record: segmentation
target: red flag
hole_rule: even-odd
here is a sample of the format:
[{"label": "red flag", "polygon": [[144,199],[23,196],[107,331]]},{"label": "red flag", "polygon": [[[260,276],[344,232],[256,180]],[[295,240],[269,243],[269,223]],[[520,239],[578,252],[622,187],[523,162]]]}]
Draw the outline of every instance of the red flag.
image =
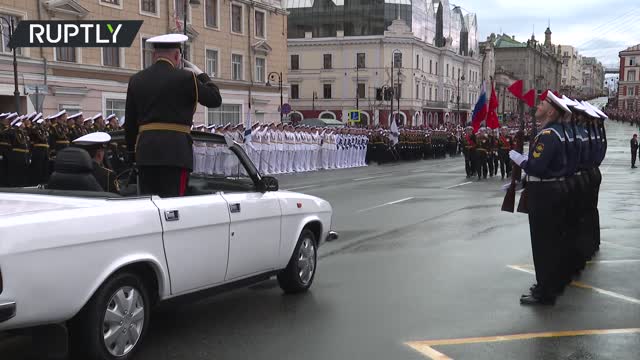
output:
[{"label": "red flag", "polygon": [[523,95],[521,99],[530,107],[534,107],[535,105],[535,89],[531,89],[531,90],[524,95]]},{"label": "red flag", "polygon": [[521,99],[522,99],[523,89],[523,80],[518,80],[508,87],[508,89],[516,98]]},{"label": "red flag", "polygon": [[498,98],[497,98],[494,85],[492,83],[492,91],[488,107],[487,126],[492,129],[496,129],[500,126],[497,114],[497,109],[499,105],[498,102]]}]

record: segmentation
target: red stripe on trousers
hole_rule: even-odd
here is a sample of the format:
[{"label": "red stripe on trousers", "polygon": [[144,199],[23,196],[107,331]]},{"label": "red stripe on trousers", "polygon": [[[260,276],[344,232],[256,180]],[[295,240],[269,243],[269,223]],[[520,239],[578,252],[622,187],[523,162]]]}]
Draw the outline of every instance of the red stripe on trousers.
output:
[{"label": "red stripe on trousers", "polygon": [[185,194],[187,185],[188,175],[187,169],[181,169],[180,181],[179,196],[184,196]]}]

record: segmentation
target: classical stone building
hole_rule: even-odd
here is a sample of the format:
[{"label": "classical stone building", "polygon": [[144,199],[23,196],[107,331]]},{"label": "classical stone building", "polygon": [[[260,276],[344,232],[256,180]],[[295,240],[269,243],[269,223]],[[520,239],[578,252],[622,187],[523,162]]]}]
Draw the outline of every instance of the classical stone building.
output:
[{"label": "classical stone building", "polygon": [[618,87],[617,103],[619,109],[630,110],[636,111],[640,109],[640,67],[637,62],[640,61],[640,44],[628,48],[619,53],[620,63],[620,71]]},{"label": "classical stone building", "polygon": [[545,32],[545,40],[542,45],[533,36],[525,42],[520,42],[516,40],[514,36],[492,34],[488,37],[487,41],[492,43],[495,51],[495,67],[504,69],[504,71],[511,73],[515,78],[524,80],[524,91],[535,88],[539,94],[546,89],[560,89],[561,81],[562,60],[558,54],[556,46],[551,43],[551,31],[548,27]]},{"label": "classical stone building", "polygon": [[583,64],[583,58],[573,46],[569,45],[558,45],[558,51],[562,60],[562,73],[560,91],[568,96],[577,97],[582,94],[583,80],[582,82]]},{"label": "classical stone building", "polygon": [[518,112],[518,100],[507,88],[517,80],[512,72],[507,71],[504,67],[500,66],[496,69],[495,49],[494,42],[490,41],[480,42],[481,64],[482,79],[488,81],[487,92],[491,91],[491,83],[495,88],[498,101],[498,115],[501,120],[508,119]]},{"label": "classical stone building", "polygon": [[605,95],[604,85],[605,79],[605,70],[603,65],[594,57],[584,57],[582,67],[582,96],[588,98],[592,98]]},{"label": "classical stone building", "polygon": [[359,109],[363,120],[361,124],[388,124],[392,108],[390,96],[385,99],[385,89],[394,87],[396,96],[393,103],[393,109],[402,124],[435,126],[448,122],[465,123],[479,94],[480,78],[480,62],[477,37],[477,21],[474,14],[463,15],[461,8],[449,6],[448,1],[416,0],[409,1],[383,0],[362,1],[354,0],[294,0],[289,2],[289,73],[292,119],[327,117],[345,120],[349,111]]},{"label": "classical stone building", "polygon": [[[41,109],[46,115],[65,108],[72,113],[79,111],[92,115],[98,112],[124,115],[127,82],[130,76],[151,63],[151,51],[145,40],[159,34],[183,31],[184,0],[100,0],[84,1],[74,0],[22,1],[0,0],[0,16],[5,19],[24,20],[144,20],[143,25],[130,48],[27,48],[17,49],[21,113],[34,111],[34,103],[25,95],[34,94],[37,84],[40,93],[44,87],[48,91]],[[223,106],[217,109],[207,109],[199,105],[194,119],[195,123],[235,123],[243,121],[248,112],[249,92],[251,88],[252,120],[265,121],[279,121],[280,92],[278,86],[266,86],[268,72],[274,71],[283,74],[286,92],[287,14],[282,0],[201,0],[200,6],[188,5],[187,34],[190,38],[185,56],[212,76],[222,92]],[[7,46],[9,36],[8,25],[2,20],[2,41],[0,49],[0,112],[14,111],[14,88],[11,51]]]}]

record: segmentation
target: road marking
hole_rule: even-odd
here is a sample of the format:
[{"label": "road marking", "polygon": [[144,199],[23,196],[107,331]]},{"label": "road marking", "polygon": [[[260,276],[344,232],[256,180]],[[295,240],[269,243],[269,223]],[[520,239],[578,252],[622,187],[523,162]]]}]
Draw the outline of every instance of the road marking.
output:
[{"label": "road marking", "polygon": [[623,259],[621,260],[598,260],[588,261],[587,264],[600,264],[619,263],[627,263],[640,262],[640,259]]},{"label": "road marking", "polygon": [[308,186],[295,187],[287,189],[283,189],[286,191],[297,190],[309,188],[319,186],[321,185],[306,185]]},{"label": "road marking", "polygon": [[380,178],[387,177],[393,174],[394,173],[389,173],[384,175],[374,176],[361,178],[351,179],[354,181],[361,181],[375,179]]},{"label": "road marking", "polygon": [[[640,299],[635,298],[618,293],[611,291],[599,288],[580,282],[576,281],[572,281],[570,285],[580,288],[591,290],[600,294],[605,295],[622,300],[632,303],[640,305]],[[529,269],[524,266],[516,265],[508,265],[509,268],[534,275],[535,275],[535,271]]]},{"label": "road marking", "polygon": [[637,250],[640,251],[640,248],[631,246],[623,245],[618,244],[606,241],[601,241],[601,244],[605,244],[610,246],[622,248],[627,249]]},{"label": "road marking", "polygon": [[473,183],[474,182],[466,182],[464,183],[448,187],[444,188],[446,189],[449,189],[457,187],[462,186]]},{"label": "road marking", "polygon": [[406,198],[386,203],[372,207],[359,210],[356,212],[359,213],[365,212],[367,211],[382,207],[389,205],[392,205],[407,201],[412,199],[415,197],[409,197],[407,198]]},{"label": "road marking", "polygon": [[554,332],[528,333],[508,335],[483,337],[477,337],[450,339],[434,340],[405,342],[406,345],[433,360],[454,360],[432,348],[433,346],[454,345],[500,342],[520,340],[527,340],[541,338],[574,337],[576,336],[599,335],[632,334],[640,333],[640,328],[624,328],[622,329],[605,329],[583,330],[560,331]]}]

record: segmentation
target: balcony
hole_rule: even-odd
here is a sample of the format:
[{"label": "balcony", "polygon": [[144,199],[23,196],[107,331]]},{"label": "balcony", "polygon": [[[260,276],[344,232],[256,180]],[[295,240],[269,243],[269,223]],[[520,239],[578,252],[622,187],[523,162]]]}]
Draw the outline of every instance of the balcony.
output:
[{"label": "balcony", "polygon": [[443,108],[441,109],[447,108],[447,102],[445,101],[432,101],[428,100],[423,102],[423,106],[427,108]]}]

